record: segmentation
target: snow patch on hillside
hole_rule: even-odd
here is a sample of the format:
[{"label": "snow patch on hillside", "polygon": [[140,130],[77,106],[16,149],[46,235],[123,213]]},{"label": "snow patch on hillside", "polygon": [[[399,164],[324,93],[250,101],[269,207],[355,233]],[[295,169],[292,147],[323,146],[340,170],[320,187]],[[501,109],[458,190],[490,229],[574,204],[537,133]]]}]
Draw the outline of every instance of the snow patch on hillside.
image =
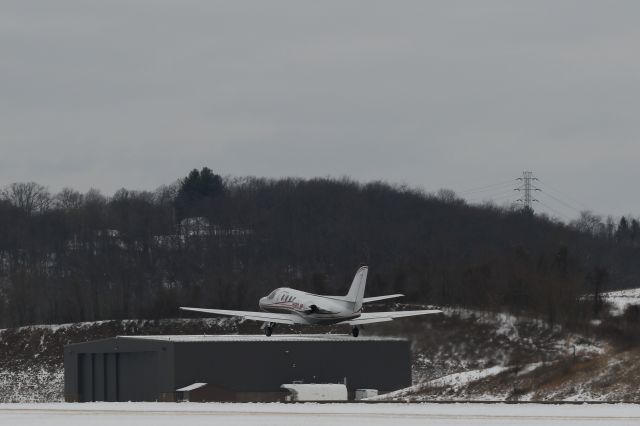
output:
[{"label": "snow patch on hillside", "polygon": [[464,372],[453,374],[429,381],[426,385],[433,387],[444,387],[442,386],[450,387],[454,389],[458,389],[472,382],[483,379],[487,377],[496,375],[508,369],[510,367],[500,366],[495,366],[486,369],[466,371]]},{"label": "snow patch on hillside", "polygon": [[[129,325],[134,326],[145,325],[154,322],[153,320],[131,319],[123,320],[107,320],[87,322],[56,324],[45,324],[31,325],[8,329],[0,329],[0,335],[7,330],[14,332],[31,331],[49,331],[53,333],[60,331],[65,331],[70,329],[77,330],[89,329],[117,322],[125,327]],[[173,324],[178,322],[184,325],[195,324],[202,324],[208,326],[216,326],[224,328],[229,326],[233,326],[240,321],[236,318],[227,318],[229,317],[213,318],[208,317],[206,318],[198,318],[194,319],[190,318],[166,319],[154,321],[160,326]]]},{"label": "snow patch on hillside", "polygon": [[621,315],[629,305],[640,305],[640,288],[635,288],[631,289],[628,289],[603,293],[602,296],[605,301],[611,304],[611,313],[614,315]]},{"label": "snow patch on hillside", "polygon": [[495,326],[497,330],[496,334],[505,336],[514,341],[520,337],[517,327],[525,325],[536,328],[543,328],[553,332],[561,332],[563,328],[559,325],[550,325],[541,319],[515,315],[507,312],[495,312],[456,308],[441,308],[446,316],[451,317],[458,317],[464,320],[472,320],[478,324]]},{"label": "snow patch on hillside", "polygon": [[0,369],[0,402],[5,403],[26,402],[30,403],[37,402],[60,402],[64,401],[63,389],[64,387],[64,373],[62,364],[50,367],[38,366],[29,367],[22,369]]},{"label": "snow patch on hillside", "polygon": [[509,369],[511,367],[501,366],[494,366],[489,368],[467,371],[448,375],[396,391],[375,397],[370,398],[367,400],[397,400],[407,396],[417,394],[429,388],[446,388],[453,391],[458,391],[469,384],[501,373]]}]

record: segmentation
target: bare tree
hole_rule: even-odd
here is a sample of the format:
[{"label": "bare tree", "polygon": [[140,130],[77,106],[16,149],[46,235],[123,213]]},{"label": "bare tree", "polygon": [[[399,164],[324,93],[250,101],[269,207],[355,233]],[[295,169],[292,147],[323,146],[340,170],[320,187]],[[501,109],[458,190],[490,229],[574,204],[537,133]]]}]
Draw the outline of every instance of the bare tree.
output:
[{"label": "bare tree", "polygon": [[599,235],[603,233],[604,226],[602,223],[602,217],[593,213],[590,211],[580,211],[580,218],[576,220],[571,222],[571,225],[579,231],[593,235]]},{"label": "bare tree", "polygon": [[55,195],[54,200],[55,205],[59,208],[66,211],[78,210],[82,207],[84,200],[83,194],[78,191],[74,190],[70,188],[63,188],[59,193]]},{"label": "bare tree", "polygon": [[90,205],[99,206],[103,206],[107,203],[107,198],[97,189],[91,187],[84,196],[85,204]]},{"label": "bare tree", "polygon": [[606,236],[608,240],[612,240],[614,237],[616,229],[616,225],[614,220],[612,216],[608,215],[606,219],[605,226],[606,232]]},{"label": "bare tree", "polygon": [[157,188],[154,192],[154,202],[162,206],[168,205],[172,203],[175,199],[179,191],[180,182],[176,182],[170,185],[163,185]]},{"label": "bare tree", "polygon": [[452,203],[456,202],[461,201],[453,190],[445,188],[442,188],[437,191],[436,196],[439,200],[440,200],[447,203]]},{"label": "bare tree", "polygon": [[2,197],[10,202],[10,203],[26,212],[29,215],[46,211],[50,207],[52,200],[49,191],[43,186],[34,182],[27,182],[25,183],[13,183],[4,188],[2,192]]}]

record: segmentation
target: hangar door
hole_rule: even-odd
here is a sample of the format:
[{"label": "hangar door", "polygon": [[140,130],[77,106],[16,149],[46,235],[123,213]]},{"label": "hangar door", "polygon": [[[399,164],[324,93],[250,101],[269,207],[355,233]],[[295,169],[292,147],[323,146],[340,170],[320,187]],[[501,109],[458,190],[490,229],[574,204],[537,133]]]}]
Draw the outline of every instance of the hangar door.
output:
[{"label": "hangar door", "polygon": [[159,398],[157,362],[157,352],[125,352],[123,353],[84,353],[78,354],[78,384],[79,398],[80,402],[108,401],[112,402],[121,401],[155,401]]}]

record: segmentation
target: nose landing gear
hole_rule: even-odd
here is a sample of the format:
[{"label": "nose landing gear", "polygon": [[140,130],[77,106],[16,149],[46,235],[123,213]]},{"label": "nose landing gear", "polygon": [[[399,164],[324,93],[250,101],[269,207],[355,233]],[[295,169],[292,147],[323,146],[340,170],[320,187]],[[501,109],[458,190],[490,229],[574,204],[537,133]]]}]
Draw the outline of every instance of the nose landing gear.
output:
[{"label": "nose landing gear", "polygon": [[272,335],[273,330],[274,326],[274,323],[269,322],[265,322],[262,327],[266,336],[268,337]]},{"label": "nose landing gear", "polygon": [[356,326],[355,325],[352,329],[352,333],[353,337],[358,337],[359,335],[359,328]]}]

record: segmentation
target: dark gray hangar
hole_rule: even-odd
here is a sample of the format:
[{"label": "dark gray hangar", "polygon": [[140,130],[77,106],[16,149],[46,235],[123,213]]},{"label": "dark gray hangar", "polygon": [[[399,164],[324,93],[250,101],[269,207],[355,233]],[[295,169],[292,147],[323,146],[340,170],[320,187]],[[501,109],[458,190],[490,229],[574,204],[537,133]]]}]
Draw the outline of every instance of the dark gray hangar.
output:
[{"label": "dark gray hangar", "polygon": [[355,339],[350,336],[324,335],[287,335],[268,337],[250,335],[222,335],[218,336],[127,336],[67,345],[64,350],[65,384],[65,400],[70,401],[175,401],[181,399],[181,390],[190,390],[192,401],[280,401],[285,395],[280,385],[291,383],[346,383],[350,396],[358,389],[377,389],[382,393],[411,386],[411,352],[408,340],[398,338],[366,337]]}]

